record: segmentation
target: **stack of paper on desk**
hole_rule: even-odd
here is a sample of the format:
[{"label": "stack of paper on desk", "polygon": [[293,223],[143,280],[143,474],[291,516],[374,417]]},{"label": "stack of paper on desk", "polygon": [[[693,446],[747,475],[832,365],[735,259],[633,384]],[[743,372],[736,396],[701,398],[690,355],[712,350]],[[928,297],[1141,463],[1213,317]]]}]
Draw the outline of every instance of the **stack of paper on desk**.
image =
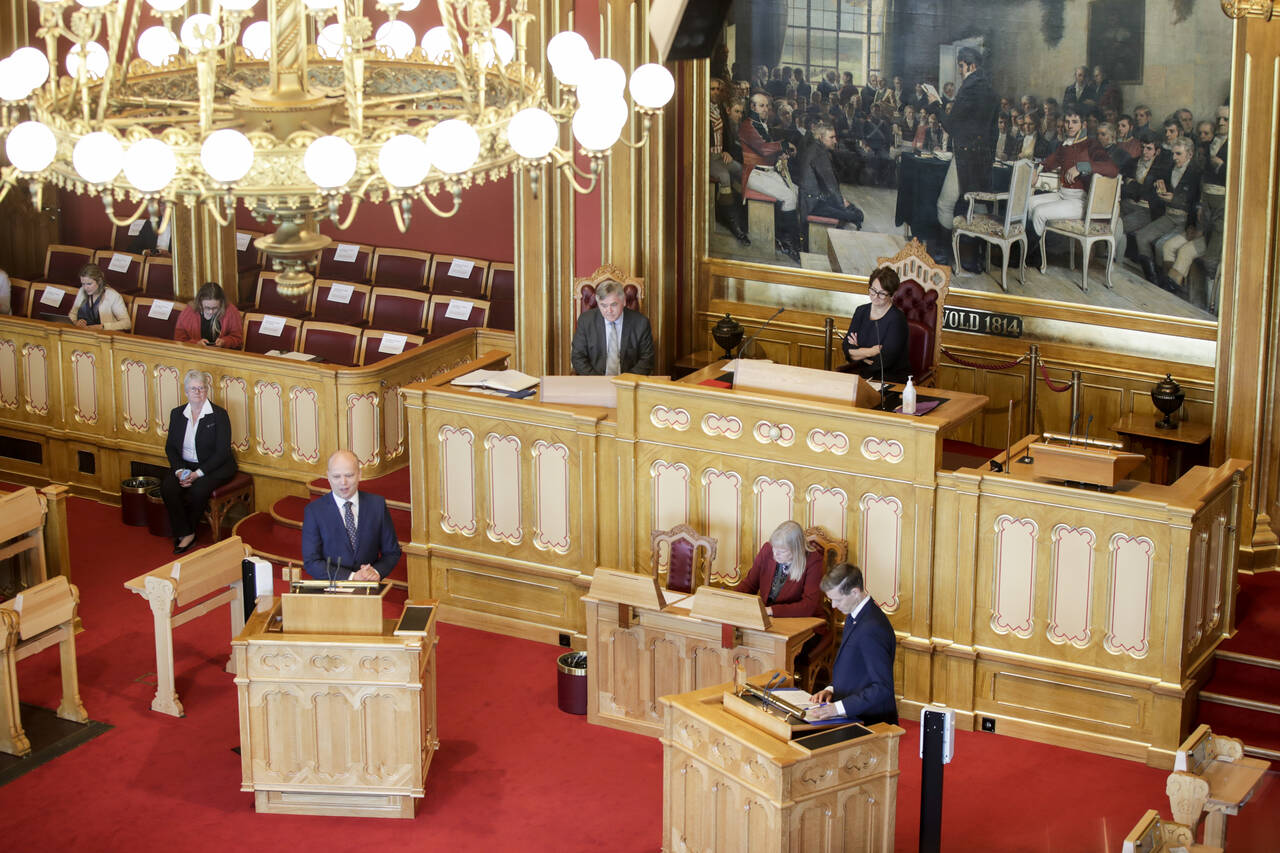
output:
[{"label": "stack of paper on desk", "polygon": [[467,387],[476,387],[505,392],[520,392],[536,386],[540,382],[537,378],[512,369],[499,371],[482,369],[476,370],[452,380],[451,385]]}]

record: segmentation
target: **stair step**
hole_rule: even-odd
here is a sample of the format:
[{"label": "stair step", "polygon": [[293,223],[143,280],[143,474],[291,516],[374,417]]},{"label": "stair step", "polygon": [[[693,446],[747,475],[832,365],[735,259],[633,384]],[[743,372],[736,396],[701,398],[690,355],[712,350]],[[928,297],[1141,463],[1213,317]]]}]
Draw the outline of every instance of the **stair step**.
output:
[{"label": "stair step", "polygon": [[1219,650],[1261,657],[1275,657],[1280,646],[1280,572],[1270,571],[1253,574],[1241,573],[1238,577],[1240,589],[1236,601],[1235,624],[1239,630],[1234,636],[1223,642]]},{"label": "stair step", "polygon": [[[411,509],[411,487],[409,466],[407,466],[376,478],[361,480],[360,490],[383,496],[391,507],[407,510]],[[327,477],[322,476],[311,481],[308,485],[312,495],[317,496],[330,493],[330,489]]]},{"label": "stair step", "polygon": [[1215,657],[1212,676],[1201,690],[1206,693],[1280,706],[1280,669],[1254,663],[1250,658],[1241,659],[1233,655],[1228,658],[1220,654]]},{"label": "stair step", "polygon": [[[310,499],[296,496],[287,496],[280,499],[271,507],[270,515],[279,524],[301,530],[303,523],[305,509]],[[404,546],[412,540],[412,526],[411,511],[389,505],[390,512],[398,541]]]},{"label": "stair step", "polygon": [[1197,711],[1196,724],[1208,724],[1214,733],[1242,740],[1247,752],[1251,749],[1280,752],[1280,719],[1275,712],[1211,701],[1202,691]]}]

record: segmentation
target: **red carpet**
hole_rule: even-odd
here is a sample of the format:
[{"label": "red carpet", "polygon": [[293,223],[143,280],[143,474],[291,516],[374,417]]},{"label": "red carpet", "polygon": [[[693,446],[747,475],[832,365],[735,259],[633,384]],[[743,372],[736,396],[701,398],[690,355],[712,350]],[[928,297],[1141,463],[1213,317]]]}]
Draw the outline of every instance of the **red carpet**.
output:
[{"label": "red carpet", "polygon": [[[447,625],[441,625],[439,690],[440,746],[415,821],[256,815],[250,794],[240,792],[236,696],[232,677],[223,670],[228,650],[228,621],[223,611],[202,617],[175,631],[175,666],[187,718],[175,719],[147,710],[155,689],[150,607],[120,587],[124,580],[171,559],[171,542],[119,524],[119,510],[74,498],[70,504],[73,580],[81,588],[84,631],[77,639],[83,699],[91,717],[116,728],[0,789],[0,833],[5,851],[226,851],[230,845],[321,851],[593,851],[653,853],[661,848],[662,756],[659,741],[588,724],[556,708],[555,661],[559,648]],[[1133,763],[982,733],[959,733],[955,761],[945,772],[943,846],[950,851],[1113,851],[1147,807],[1168,814],[1164,772]],[[1231,851],[1272,850],[1280,785],[1271,773],[1256,797],[1230,824]],[[919,807],[918,726],[905,722],[897,812],[897,850],[916,850]],[[22,700],[50,708],[58,701],[57,654],[49,650],[18,665]]]},{"label": "red carpet", "polygon": [[1236,625],[1239,632],[1220,646],[1221,650],[1275,659],[1280,658],[1280,570],[1250,575],[1239,575],[1240,590],[1237,596]]}]

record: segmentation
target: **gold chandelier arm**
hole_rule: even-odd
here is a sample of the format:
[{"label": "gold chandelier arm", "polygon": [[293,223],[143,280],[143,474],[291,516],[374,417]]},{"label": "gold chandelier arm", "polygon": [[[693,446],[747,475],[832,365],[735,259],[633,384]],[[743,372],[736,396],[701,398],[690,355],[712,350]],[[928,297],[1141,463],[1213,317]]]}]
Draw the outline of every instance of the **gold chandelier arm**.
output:
[{"label": "gold chandelier arm", "polygon": [[459,191],[455,189],[452,192],[453,206],[446,212],[435,205],[424,191],[418,191],[417,198],[436,216],[440,218],[450,218],[457,214],[460,208],[461,200]]},{"label": "gold chandelier arm", "polygon": [[623,145],[629,148],[637,150],[645,146],[648,139],[651,126],[651,117],[646,113],[642,113],[643,117],[642,130],[642,136],[638,141],[634,142],[624,138],[620,137],[618,143]]},{"label": "gold chandelier arm", "polygon": [[206,195],[201,199],[204,203],[207,211],[215,220],[220,226],[225,227],[231,223],[234,204],[232,204],[225,216],[220,209],[221,205],[218,204],[219,197],[214,195]]},{"label": "gold chandelier arm", "polygon": [[[558,163],[557,167],[575,193],[582,194],[588,194],[594,190],[599,181],[600,173],[600,159],[592,156],[590,172],[584,172],[578,168],[571,158],[565,158]],[[588,178],[589,182],[584,185],[579,183],[578,177]]]},{"label": "gold chandelier arm", "polygon": [[[102,197],[106,214],[111,223],[118,227],[126,227],[140,217],[146,209],[148,205],[148,201],[144,199],[133,213],[123,218],[117,218],[114,214],[113,200],[109,194],[104,193]],[[166,208],[166,221],[167,223],[168,211]]]}]

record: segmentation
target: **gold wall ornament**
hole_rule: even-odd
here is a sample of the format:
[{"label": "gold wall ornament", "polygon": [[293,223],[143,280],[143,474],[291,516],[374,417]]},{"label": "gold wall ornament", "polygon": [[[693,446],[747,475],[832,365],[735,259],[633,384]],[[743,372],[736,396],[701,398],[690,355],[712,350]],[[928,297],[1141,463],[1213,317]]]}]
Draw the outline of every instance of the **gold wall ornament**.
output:
[{"label": "gold wall ornament", "polygon": [[1234,19],[1249,18],[1256,18],[1266,21],[1271,21],[1275,11],[1275,0],[1221,0],[1221,8],[1227,16]]}]

